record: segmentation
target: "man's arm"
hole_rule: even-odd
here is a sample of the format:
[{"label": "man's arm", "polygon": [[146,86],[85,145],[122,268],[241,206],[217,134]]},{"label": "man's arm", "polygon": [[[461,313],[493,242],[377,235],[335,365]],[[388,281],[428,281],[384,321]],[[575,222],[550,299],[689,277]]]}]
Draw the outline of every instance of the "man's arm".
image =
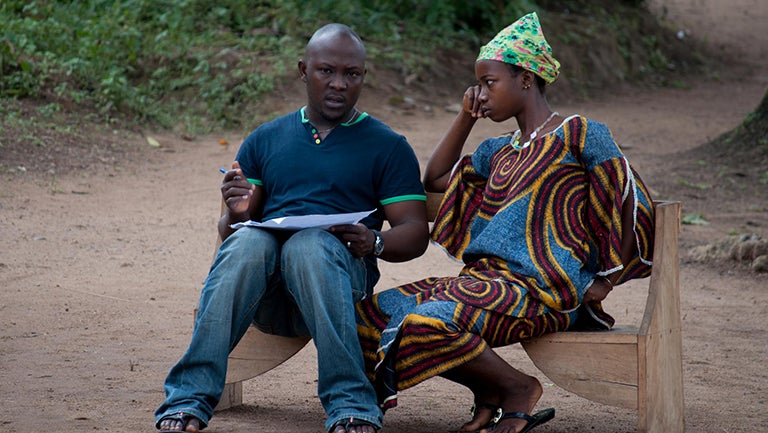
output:
[{"label": "man's arm", "polygon": [[[425,201],[409,200],[386,205],[383,209],[386,217],[390,225],[390,229],[381,233],[384,244],[384,249],[379,257],[390,262],[400,262],[410,260],[422,255],[426,250],[429,243],[429,229],[427,219],[426,206]],[[370,242],[372,246],[376,238],[371,238]]]}]

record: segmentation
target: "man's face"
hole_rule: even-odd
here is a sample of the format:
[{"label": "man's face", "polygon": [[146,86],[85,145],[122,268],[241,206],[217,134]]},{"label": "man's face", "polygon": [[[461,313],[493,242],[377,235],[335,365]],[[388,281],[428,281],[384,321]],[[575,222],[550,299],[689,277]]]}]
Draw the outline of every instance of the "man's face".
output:
[{"label": "man's face", "polygon": [[363,86],[365,74],[365,53],[353,38],[343,35],[320,42],[308,50],[306,60],[299,63],[301,75],[306,84],[310,117],[321,117],[330,122],[346,121],[345,117],[356,104]]}]

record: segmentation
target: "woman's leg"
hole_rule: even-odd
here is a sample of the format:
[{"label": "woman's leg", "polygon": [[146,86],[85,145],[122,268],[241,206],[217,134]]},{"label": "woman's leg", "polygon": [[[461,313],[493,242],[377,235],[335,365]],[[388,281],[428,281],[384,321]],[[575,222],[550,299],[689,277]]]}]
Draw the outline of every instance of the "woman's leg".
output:
[{"label": "woman's leg", "polygon": [[[393,304],[404,308],[388,308],[393,314],[389,322],[392,327],[385,329],[379,341],[380,346],[386,354],[376,373],[377,389],[406,389],[434,376],[439,375],[469,388],[475,396],[476,412],[474,418],[461,429],[469,432],[486,427],[495,414],[495,409],[500,408],[506,413],[515,412],[530,413],[543,392],[538,380],[513,368],[496,354],[490,347],[508,345],[543,332],[556,330],[557,321],[547,315],[530,319],[521,319],[451,301],[431,301],[413,306],[408,305],[412,300],[401,299]],[[496,428],[496,432],[516,432],[526,424],[525,420],[504,419]],[[382,297],[390,290],[379,294],[379,308],[385,303]]]},{"label": "woman's leg", "polygon": [[[525,374],[514,368],[495,353],[490,347],[486,346],[479,356],[466,363],[452,369],[442,374],[445,378],[465,386],[471,390],[475,397],[475,402],[502,408],[503,412],[519,412],[530,414],[543,393],[542,386],[536,378]],[[478,407],[475,418],[462,426],[461,431],[475,431],[487,426],[494,414],[490,408]],[[525,425],[527,421],[521,419],[504,419],[492,431],[502,433],[519,432]]]}]

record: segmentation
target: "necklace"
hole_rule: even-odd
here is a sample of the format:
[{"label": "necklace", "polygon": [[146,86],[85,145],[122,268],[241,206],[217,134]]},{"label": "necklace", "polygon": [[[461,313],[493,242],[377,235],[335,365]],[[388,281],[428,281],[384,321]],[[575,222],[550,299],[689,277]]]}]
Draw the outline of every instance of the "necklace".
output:
[{"label": "necklace", "polygon": [[536,138],[538,134],[544,127],[547,124],[556,116],[559,114],[557,111],[553,111],[549,117],[530,134],[528,141],[527,141],[521,145],[519,143],[521,132],[521,130],[517,130],[514,136],[514,140],[512,144],[513,148],[519,150],[528,147],[532,141]]},{"label": "necklace", "polygon": [[[341,122],[340,124],[348,124],[349,123],[353,120],[358,113],[355,107],[354,109],[353,107],[352,114],[349,119],[345,122]],[[338,124],[326,129],[318,129],[317,131],[320,133],[324,133],[329,132],[339,125],[339,124]]]}]

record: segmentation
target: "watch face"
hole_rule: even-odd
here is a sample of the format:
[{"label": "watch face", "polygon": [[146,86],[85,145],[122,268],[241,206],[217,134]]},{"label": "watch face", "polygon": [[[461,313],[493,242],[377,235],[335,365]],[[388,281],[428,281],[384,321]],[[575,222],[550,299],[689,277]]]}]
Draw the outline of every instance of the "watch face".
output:
[{"label": "watch face", "polygon": [[384,246],[383,239],[379,231],[374,231],[375,238],[374,247],[374,255],[378,256],[382,253]]}]

